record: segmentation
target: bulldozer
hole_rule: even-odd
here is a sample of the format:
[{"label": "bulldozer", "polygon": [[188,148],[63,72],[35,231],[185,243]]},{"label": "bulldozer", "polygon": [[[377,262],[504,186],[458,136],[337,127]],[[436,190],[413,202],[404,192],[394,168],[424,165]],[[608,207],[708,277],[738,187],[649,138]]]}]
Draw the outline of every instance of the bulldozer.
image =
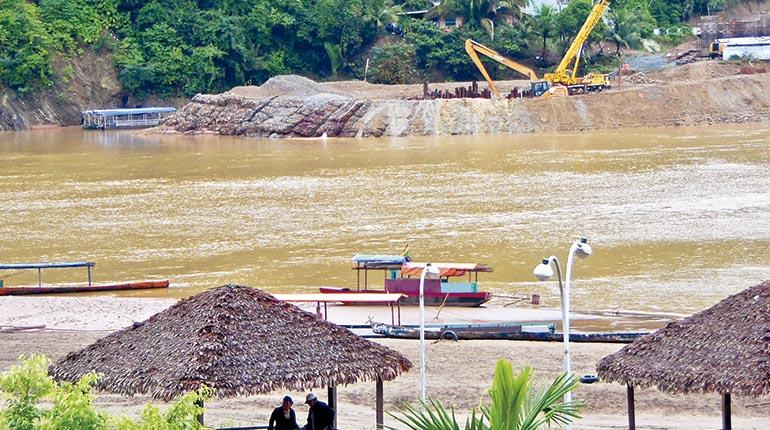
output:
[{"label": "bulldozer", "polygon": [[486,69],[478,57],[479,53],[484,55],[514,70],[527,76],[531,82],[531,94],[535,97],[565,92],[560,87],[565,87],[569,95],[576,94],[601,91],[611,87],[608,76],[603,74],[590,74],[583,76],[577,76],[583,45],[610,5],[610,0],[601,0],[595,4],[592,10],[554,72],[544,74],[543,79],[539,79],[537,75],[532,69],[505,57],[492,49],[470,39],[465,40],[465,49],[471,59],[484,77],[493,93],[499,97],[500,95]]}]

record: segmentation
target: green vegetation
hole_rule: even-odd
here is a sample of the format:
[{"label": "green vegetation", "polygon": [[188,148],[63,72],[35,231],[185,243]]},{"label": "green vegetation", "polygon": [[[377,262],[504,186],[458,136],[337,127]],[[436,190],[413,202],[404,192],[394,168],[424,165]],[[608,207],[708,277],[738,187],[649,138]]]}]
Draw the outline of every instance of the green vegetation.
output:
[{"label": "green vegetation", "polygon": [[213,390],[205,387],[182,396],[173,403],[165,413],[152,405],[146,405],[138,422],[126,417],[117,418],[95,409],[92,404],[94,399],[92,390],[100,377],[94,373],[87,374],[74,384],[64,382],[58,383],[48,376],[47,369],[51,362],[45,356],[33,355],[22,363],[0,376],[0,394],[5,402],[5,408],[0,408],[0,430],[105,430],[109,429],[124,430],[201,430],[206,429],[196,419],[204,410],[197,404],[209,399],[213,394]]},{"label": "green vegetation", "polygon": [[[506,360],[498,360],[488,402],[482,400],[480,408],[472,410],[465,424],[464,430],[537,430],[554,425],[565,425],[580,417],[579,413],[583,406],[580,402],[565,403],[561,400],[565,394],[574,390],[579,382],[573,377],[568,378],[565,374],[560,375],[541,391],[537,391],[533,385],[533,369],[526,366],[518,375],[514,375],[511,362]],[[448,412],[441,402],[431,398],[426,404],[422,404],[420,408],[407,404],[403,406],[400,414],[390,414],[398,421],[412,430],[461,430],[452,408]]]},{"label": "green vegetation", "polygon": [[[428,0],[127,0],[0,0],[0,82],[24,95],[50,86],[66,77],[52,68],[53,58],[78,56],[86,47],[112,57],[126,92],[140,97],[152,94],[167,96],[221,91],[237,85],[260,84],[275,74],[297,73],[316,79],[363,79],[368,58],[374,82],[414,82],[424,79],[469,80],[477,75],[465,55],[461,41],[469,36],[517,60],[538,58],[537,64],[546,68],[558,61],[590,10],[592,0],[574,0],[560,12],[544,6],[531,17],[521,13],[526,1],[445,0],[436,8]],[[603,23],[594,32],[585,52],[605,60],[588,58],[588,68],[593,63],[608,64],[623,48],[639,48],[643,39],[653,37],[652,32],[657,26],[666,30],[658,41],[676,43],[690,34],[683,22],[691,16],[725,8],[738,0],[615,0]],[[448,31],[435,25],[440,18],[449,23],[462,20],[465,25]],[[381,46],[391,22],[399,25],[391,38],[394,47]],[[497,66],[489,67],[496,78],[514,77],[514,73]],[[429,10],[425,14],[402,15],[404,11]],[[604,48],[610,41],[614,49]]]}]

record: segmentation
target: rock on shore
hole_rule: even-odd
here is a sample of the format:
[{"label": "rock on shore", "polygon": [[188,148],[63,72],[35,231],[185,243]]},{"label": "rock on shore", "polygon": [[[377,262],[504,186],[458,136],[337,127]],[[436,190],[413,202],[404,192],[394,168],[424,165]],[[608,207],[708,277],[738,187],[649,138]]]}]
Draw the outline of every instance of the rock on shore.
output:
[{"label": "rock on shore", "polygon": [[[323,135],[348,137],[523,133],[547,131],[562,132],[595,129],[672,126],[755,121],[770,121],[770,74],[752,75],[733,75],[705,80],[681,80],[655,84],[626,86],[603,93],[568,97],[503,100],[471,99],[407,100],[404,93],[409,88],[402,86],[389,92],[386,87],[357,82],[320,84],[298,76],[281,76],[273,78],[259,87],[238,87],[220,95],[198,95],[160,128],[161,133],[210,133],[256,137],[319,137]],[[417,95],[418,87],[413,87],[411,95]]]}]

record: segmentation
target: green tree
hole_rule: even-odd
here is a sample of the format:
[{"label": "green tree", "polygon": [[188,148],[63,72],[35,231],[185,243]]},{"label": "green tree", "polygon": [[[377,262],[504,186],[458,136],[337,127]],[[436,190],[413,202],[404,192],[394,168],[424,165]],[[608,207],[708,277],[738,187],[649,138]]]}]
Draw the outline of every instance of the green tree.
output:
[{"label": "green tree", "polygon": [[52,39],[44,24],[40,19],[35,5],[24,0],[0,0],[0,81],[23,94],[29,93],[35,89],[52,86],[53,71],[50,64],[52,52],[55,47]]},{"label": "green tree", "polygon": [[[375,32],[374,12],[366,7],[363,0],[319,0],[313,12],[318,29],[318,33],[329,56],[329,62],[333,63],[333,56],[339,51],[339,72],[344,73],[350,71],[350,62],[352,57],[361,50],[362,46],[374,38]],[[338,47],[330,51],[326,44],[332,44]]]},{"label": "green tree", "polygon": [[193,391],[179,397],[165,413],[155,406],[150,404],[146,405],[138,421],[134,421],[126,417],[117,420],[117,430],[203,430],[207,428],[199,423],[198,419],[204,412],[202,404],[213,396],[214,390],[205,386],[195,391]]},{"label": "green tree", "polygon": [[[579,402],[563,403],[563,396],[577,387],[577,380],[564,374],[560,375],[547,387],[541,391],[536,391],[533,385],[533,369],[526,366],[518,375],[514,374],[511,363],[506,360],[498,360],[492,386],[488,393],[489,399],[488,403],[483,401],[479,409],[472,411],[464,426],[464,430],[538,430],[554,424],[565,425],[580,417],[579,411],[585,406]],[[452,407],[448,412],[441,402],[431,398],[428,403],[419,408],[406,404],[399,415],[391,414],[396,420],[413,430],[459,430],[461,426],[457,423]]]},{"label": "green tree", "polygon": [[638,1],[631,1],[611,8],[608,14],[609,25],[605,37],[615,43],[616,47],[615,55],[620,56],[622,47],[639,49],[643,38],[651,36],[654,25],[654,20],[642,3]]},{"label": "green tree", "polygon": [[556,32],[556,21],[558,13],[551,5],[543,4],[538,9],[533,19],[533,23],[532,27],[534,32],[539,35],[542,39],[541,57],[543,62],[547,63],[548,50],[547,45],[548,39]]},{"label": "green tree", "polygon": [[109,417],[106,413],[97,411],[92,406],[94,399],[91,389],[98,382],[99,376],[93,372],[83,376],[80,380],[73,384],[65,382],[59,384],[57,389],[53,390],[51,397],[53,407],[45,413],[46,417],[46,422],[36,428],[39,430],[59,430],[63,429],[96,430],[106,429]]},{"label": "green tree", "polygon": [[165,413],[151,404],[146,405],[139,420],[135,421],[125,417],[118,419],[94,408],[92,390],[100,377],[94,373],[86,374],[75,383],[57,383],[48,374],[49,361],[45,356],[35,355],[28,358],[21,357],[22,363],[0,375],[0,392],[6,399],[6,407],[0,410],[0,430],[105,430],[112,427],[121,430],[201,430],[206,429],[197,419],[203,412],[202,404],[213,396],[214,391],[204,386],[177,399]]},{"label": "green tree", "polygon": [[416,80],[415,67],[416,69],[415,47],[410,44],[400,42],[386,45],[380,48],[374,48],[372,58],[372,82],[383,84],[405,84],[414,83]]},{"label": "green tree", "polygon": [[55,383],[48,377],[47,368],[50,362],[45,356],[34,355],[25,360],[23,364],[12,367],[10,371],[0,376],[0,390],[7,398],[7,408],[0,412],[0,428],[5,427],[16,430],[34,430],[42,419],[44,415],[42,410],[38,407],[38,403],[47,397],[56,387]]},{"label": "green tree", "polygon": [[392,0],[369,0],[368,8],[371,12],[374,18],[375,26],[378,31],[391,23],[398,22],[400,17],[398,14],[404,11],[401,6],[393,4]]}]

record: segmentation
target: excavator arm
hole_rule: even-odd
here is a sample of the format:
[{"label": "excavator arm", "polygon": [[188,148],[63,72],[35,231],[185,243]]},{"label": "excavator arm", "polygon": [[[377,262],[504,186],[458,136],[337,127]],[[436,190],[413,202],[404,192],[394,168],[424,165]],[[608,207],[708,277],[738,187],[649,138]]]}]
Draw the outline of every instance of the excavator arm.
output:
[{"label": "excavator arm", "polygon": [[[581,49],[595,27],[601,20],[611,2],[610,0],[601,0],[595,4],[586,20],[570,46],[566,52],[560,63],[553,73],[549,73],[545,75],[546,79],[554,83],[569,85],[576,81],[576,77]],[[569,68],[570,64],[574,61],[574,65],[571,70]]]},{"label": "excavator arm", "polygon": [[507,58],[496,51],[470,39],[465,40],[465,50],[478,69],[484,77],[493,93],[498,97],[501,95],[495,86],[485,67],[478,56],[479,53],[488,57],[507,67],[527,76],[532,82],[540,80],[537,75],[532,69],[517,62]]}]

